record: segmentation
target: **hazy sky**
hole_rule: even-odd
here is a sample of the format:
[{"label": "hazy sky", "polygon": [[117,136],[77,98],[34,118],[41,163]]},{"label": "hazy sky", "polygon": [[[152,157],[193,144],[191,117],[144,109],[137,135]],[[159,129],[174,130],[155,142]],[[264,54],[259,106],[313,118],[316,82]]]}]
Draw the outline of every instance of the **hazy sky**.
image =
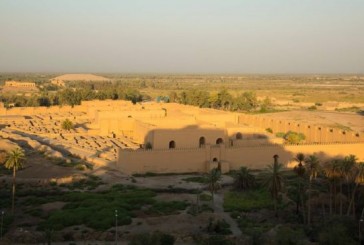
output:
[{"label": "hazy sky", "polygon": [[364,73],[364,0],[126,0],[0,0],[0,72],[104,72],[207,73]]}]

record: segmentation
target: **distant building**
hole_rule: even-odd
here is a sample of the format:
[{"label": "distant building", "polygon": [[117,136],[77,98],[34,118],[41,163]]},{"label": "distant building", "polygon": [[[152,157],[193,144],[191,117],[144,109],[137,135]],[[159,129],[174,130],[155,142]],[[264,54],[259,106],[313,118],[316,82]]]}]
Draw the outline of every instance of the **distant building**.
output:
[{"label": "distant building", "polygon": [[9,87],[22,88],[36,88],[36,84],[33,82],[26,82],[10,81],[6,81],[5,83],[5,87]]}]

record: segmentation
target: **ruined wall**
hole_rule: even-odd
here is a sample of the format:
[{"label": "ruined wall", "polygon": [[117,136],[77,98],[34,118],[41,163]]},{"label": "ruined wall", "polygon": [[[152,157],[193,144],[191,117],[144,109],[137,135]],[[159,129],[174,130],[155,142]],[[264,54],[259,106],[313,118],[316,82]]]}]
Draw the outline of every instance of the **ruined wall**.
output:
[{"label": "ruined wall", "polygon": [[24,115],[31,116],[41,114],[47,114],[47,113],[51,114],[55,113],[59,113],[78,112],[82,112],[86,111],[86,108],[82,106],[73,106],[75,107],[67,106],[54,106],[50,107],[14,107],[6,109],[7,108],[0,108],[0,115]]},{"label": "ruined wall", "polygon": [[302,133],[306,136],[306,143],[322,143],[345,142],[364,142],[364,134],[356,132],[342,130],[335,128],[326,127],[308,124],[306,123],[298,123],[294,121],[275,119],[265,118],[244,114],[239,115],[239,123],[246,124],[265,129],[269,128],[272,129],[274,134],[278,132],[284,132],[293,131],[297,132]]}]

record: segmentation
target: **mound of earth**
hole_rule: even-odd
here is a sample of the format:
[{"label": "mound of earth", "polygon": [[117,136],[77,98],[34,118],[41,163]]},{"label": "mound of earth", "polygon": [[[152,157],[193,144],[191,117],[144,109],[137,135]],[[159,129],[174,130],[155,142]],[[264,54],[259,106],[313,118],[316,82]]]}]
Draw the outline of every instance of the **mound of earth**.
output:
[{"label": "mound of earth", "polygon": [[65,81],[110,81],[111,79],[100,76],[95,75],[91,74],[66,74],[59,76],[52,79],[52,80]]}]

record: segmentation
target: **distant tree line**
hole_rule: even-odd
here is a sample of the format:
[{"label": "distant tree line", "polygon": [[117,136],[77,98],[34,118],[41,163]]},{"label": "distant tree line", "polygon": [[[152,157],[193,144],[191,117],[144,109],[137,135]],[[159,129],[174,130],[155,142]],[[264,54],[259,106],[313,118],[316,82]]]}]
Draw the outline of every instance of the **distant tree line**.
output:
[{"label": "distant tree line", "polygon": [[127,100],[136,103],[146,99],[150,99],[150,96],[142,95],[137,89],[131,88],[125,88],[111,85],[111,86],[100,90],[96,90],[91,88],[67,88],[62,90],[54,91],[43,91],[39,94],[34,94],[30,96],[18,95],[2,95],[1,100],[6,106],[25,107],[49,106],[60,105],[70,105],[72,106],[81,104],[81,101],[97,100],[104,100],[108,99],[115,100]]},{"label": "distant tree line", "polygon": [[269,98],[259,102],[255,93],[250,91],[244,92],[238,96],[234,96],[227,91],[225,88],[216,93],[210,93],[206,91],[200,90],[193,90],[183,91],[178,94],[175,92],[171,92],[169,96],[169,101],[188,105],[192,105],[197,106],[203,108],[210,108],[226,110],[231,111],[247,111],[251,112],[255,111],[266,112],[272,110],[272,104]]}]

